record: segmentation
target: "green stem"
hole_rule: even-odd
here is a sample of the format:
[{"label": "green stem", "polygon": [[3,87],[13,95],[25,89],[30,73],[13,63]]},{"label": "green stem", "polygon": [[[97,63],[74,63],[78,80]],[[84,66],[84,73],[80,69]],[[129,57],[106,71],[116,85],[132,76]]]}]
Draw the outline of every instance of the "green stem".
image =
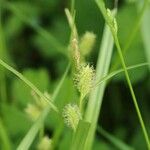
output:
[{"label": "green stem", "polygon": [[[141,19],[142,21],[143,16],[148,4],[148,0],[145,0],[143,6],[144,7],[142,7],[137,19],[133,29],[129,35],[130,36],[126,39],[128,39],[123,49],[122,50],[123,54],[127,54],[126,53],[132,43],[133,39],[134,39],[141,24]],[[119,59],[118,56],[115,60],[114,64],[110,70],[113,70],[117,69],[120,64],[118,60]]]},{"label": "green stem", "polygon": [[[28,132],[20,143],[17,149],[18,150],[25,150],[29,149],[34,139],[35,139],[38,132],[41,128],[41,127],[43,124],[51,109],[50,105],[49,107],[48,105],[43,111],[38,118],[34,123]],[[62,86],[67,75],[70,67],[70,63],[67,68],[66,69],[66,70],[59,83],[54,91],[53,96],[52,94],[52,99],[54,102],[59,93],[61,88],[62,88]]]},{"label": "green stem", "polygon": [[127,69],[123,55],[121,49],[118,39],[117,35],[113,33],[114,39],[118,52],[118,54],[119,54],[123,69],[124,69],[125,74],[126,78],[131,94],[135,108],[140,122],[143,132],[147,145],[148,149],[150,150],[150,144],[148,135],[143,119],[139,108],[135,94],[133,89],[129,75]]},{"label": "green stem", "polygon": [[20,73],[13,68],[7,64],[2,60],[0,58],[0,64],[5,68],[13,73],[27,85],[40,97],[42,98],[49,103],[49,104],[54,111],[58,112],[58,110],[56,106],[50,101],[52,100],[50,100],[45,96],[44,95],[39,89],[35,86],[27,79]]},{"label": "green stem", "polygon": [[62,120],[58,125],[58,126],[54,133],[52,138],[53,140],[52,150],[55,150],[57,146],[59,143],[59,141],[63,132],[64,126],[64,124]]},{"label": "green stem", "polygon": [[133,150],[135,149],[131,147],[119,139],[113,135],[112,135],[102,128],[103,127],[98,126],[97,129],[98,132],[103,136],[112,144],[118,149],[121,150]]},{"label": "green stem", "polygon": [[[91,150],[93,141],[94,141],[94,137],[97,124],[98,118],[99,117],[102,104],[104,92],[105,92],[106,84],[106,82],[104,82],[104,83],[96,87],[90,94],[90,95],[87,107],[85,114],[85,119],[86,121],[91,123],[91,124],[85,146],[84,150]],[[111,60],[111,58],[113,50],[113,44],[114,46],[113,38],[110,31],[109,27],[106,24],[104,30],[102,41],[99,52],[98,59],[96,67],[96,79],[99,79],[107,75],[107,73],[108,73]]]},{"label": "green stem", "polygon": [[131,82],[128,72],[125,62],[122,52],[119,41],[117,35],[116,31],[114,30],[114,26],[110,20],[109,16],[110,18],[110,16],[107,15],[107,11],[105,7],[105,5],[103,1],[104,0],[96,0],[97,3],[109,27],[113,36],[115,44],[117,48],[118,53],[121,61],[122,66],[124,70],[126,79],[129,87],[130,91],[133,101],[135,107],[139,120],[140,124],[142,128],[142,129],[145,139],[148,149],[150,150],[150,144],[148,134],[143,120],[142,117],[137,101],[133,88]]},{"label": "green stem", "polygon": [[71,14],[73,15],[74,14],[75,6],[75,0],[71,0]]},{"label": "green stem", "polygon": [[79,101],[79,107],[81,114],[83,111],[83,101],[84,99],[81,93]]},{"label": "green stem", "polygon": [[[125,71],[123,69],[119,69],[119,70],[114,71],[105,76],[98,81],[96,83],[93,88],[101,84],[106,81],[107,81],[111,78]],[[141,64],[134,65],[127,67],[127,70],[130,70],[135,69],[140,67],[149,66],[149,63],[139,63]]]}]

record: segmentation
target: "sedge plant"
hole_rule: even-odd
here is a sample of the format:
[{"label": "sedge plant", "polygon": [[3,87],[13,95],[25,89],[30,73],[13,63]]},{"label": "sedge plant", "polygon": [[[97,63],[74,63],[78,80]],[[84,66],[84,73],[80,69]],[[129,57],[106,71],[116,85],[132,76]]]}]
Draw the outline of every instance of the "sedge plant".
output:
[{"label": "sedge plant", "polygon": [[[96,42],[96,36],[92,31],[87,31],[81,36],[79,36],[75,21],[76,17],[75,4],[75,0],[71,0],[71,9],[65,9],[65,14],[66,14],[71,33],[70,34],[70,40],[68,48],[63,46],[49,33],[41,27],[32,23],[23,13],[19,13],[19,9],[9,2],[4,2],[9,10],[10,10],[24,22],[32,27],[39,34],[45,39],[51,42],[58,52],[62,53],[69,62],[60,81],[57,85],[52,94],[42,92],[30,81],[23,75],[0,58],[0,66],[11,72],[27,86],[31,89],[32,98],[35,100],[28,104],[24,110],[24,112],[32,122],[32,125],[26,134],[19,143],[16,149],[19,150],[26,150],[30,148],[38,136],[36,144],[36,149],[41,150],[54,150],[59,144],[59,140],[66,130],[64,126],[70,129],[71,135],[67,135],[70,139],[70,146],[68,146],[68,150],[91,150],[94,140],[96,130],[109,141],[118,148],[132,150],[132,146],[129,146],[119,139],[105,131],[102,127],[98,126],[98,119],[101,108],[106,87],[110,79],[118,74],[123,73],[125,74],[126,79],[133,101],[148,149],[150,150],[150,142],[147,130],[145,126],[133,87],[130,80],[129,71],[138,68],[148,66],[150,63],[145,62],[131,66],[127,66],[124,58],[118,37],[118,33],[119,31],[117,22],[115,16],[117,13],[117,1],[116,1],[114,10],[106,9],[105,4],[102,0],[95,0],[107,24],[105,24],[96,67],[94,67],[91,63],[87,61],[87,58],[91,53]],[[65,80],[68,76],[70,77],[77,96],[76,95],[76,100],[65,103],[61,109],[57,105],[55,101],[59,95]],[[46,127],[45,123],[52,111],[56,114],[59,120],[58,132],[53,132],[54,136],[48,137],[44,131]],[[116,46],[122,66],[122,68],[109,73],[114,45]],[[10,141],[5,130],[3,123],[0,118],[0,129],[1,127],[0,135],[4,148],[9,150],[11,146]],[[138,20],[137,25],[133,32],[125,49],[128,49],[131,42],[135,35],[146,6],[148,2],[145,0],[145,2]],[[2,73],[1,80],[5,78],[5,71]],[[1,98],[6,99],[4,94]],[[4,48],[1,45],[0,50]],[[69,51],[64,52],[67,49]],[[3,89],[0,89],[2,93]]]}]

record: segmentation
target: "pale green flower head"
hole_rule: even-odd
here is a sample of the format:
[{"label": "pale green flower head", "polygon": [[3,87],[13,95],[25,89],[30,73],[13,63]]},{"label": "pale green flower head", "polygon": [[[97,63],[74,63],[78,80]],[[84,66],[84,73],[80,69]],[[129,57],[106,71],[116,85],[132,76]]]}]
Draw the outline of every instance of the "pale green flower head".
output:
[{"label": "pale green flower head", "polygon": [[89,55],[94,46],[95,42],[96,36],[94,33],[87,31],[82,37],[80,42],[79,47],[81,53],[83,57]]},{"label": "pale green flower head", "polygon": [[74,78],[75,84],[77,87],[77,88],[79,91],[83,99],[87,94],[89,94],[94,84],[95,76],[95,72],[92,66],[91,66],[87,64],[88,65],[82,65],[79,70],[77,74],[75,76],[75,80]]},{"label": "pale green flower head", "polygon": [[31,120],[34,121],[38,118],[41,112],[41,110],[39,109],[40,108],[35,105],[29,103],[25,109],[25,111]]},{"label": "pale green flower head", "polygon": [[74,40],[73,38],[71,43],[72,45],[72,54],[75,65],[75,66],[77,69],[80,63],[80,54],[79,50],[78,41],[75,37]]},{"label": "pale green flower head", "polygon": [[52,146],[52,141],[48,136],[44,136],[39,143],[37,147],[37,150],[51,150]]},{"label": "pale green flower head", "polygon": [[111,10],[107,8],[107,15],[109,20],[108,20],[114,31],[116,34],[118,31],[118,27],[116,19],[113,14]]},{"label": "pale green flower head", "polygon": [[77,127],[79,120],[83,119],[82,118],[79,108],[76,104],[68,104],[64,107],[63,112],[63,117],[65,122],[67,126],[71,128],[75,131]]}]

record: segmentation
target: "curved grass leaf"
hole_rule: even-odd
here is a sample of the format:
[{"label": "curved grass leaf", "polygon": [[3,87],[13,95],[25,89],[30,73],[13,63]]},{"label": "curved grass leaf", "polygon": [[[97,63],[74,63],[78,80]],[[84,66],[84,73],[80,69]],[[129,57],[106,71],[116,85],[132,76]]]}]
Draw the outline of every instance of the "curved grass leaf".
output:
[{"label": "curved grass leaf", "polygon": [[127,68],[126,64],[122,51],[119,40],[117,34],[118,33],[114,30],[114,26],[113,26],[111,21],[110,20],[109,16],[107,15],[107,11],[105,7],[105,4],[103,0],[96,0],[96,2],[100,10],[103,15],[103,16],[111,31],[112,35],[114,39],[114,42],[116,46],[118,53],[119,56],[121,61],[122,67],[123,67],[126,79],[130,92],[130,94],[131,94],[134,105],[139,121],[140,124],[142,129],[146,144],[147,144],[147,148],[150,150],[150,145],[149,136],[143,120],[141,112],[137,102],[137,100],[133,87],[131,83],[131,81]]},{"label": "curved grass leaf", "polygon": [[[127,43],[126,41],[125,45],[122,50],[123,54],[126,55],[129,50],[129,49],[132,44],[132,43],[136,36],[141,24],[144,15],[149,2],[148,1],[150,0],[144,0],[143,3],[143,5],[139,12],[139,14],[133,25],[133,29],[132,30],[129,34],[129,35],[127,39]],[[119,57],[116,57],[115,60],[114,64],[112,66],[111,70],[117,69],[117,68],[120,64],[120,62]]]},{"label": "curved grass leaf", "polygon": [[83,150],[85,145],[85,142],[88,136],[88,132],[90,127],[90,123],[83,121],[85,120],[80,120],[76,131],[74,136],[72,145],[71,146],[71,150]]},{"label": "curved grass leaf", "polygon": [[[108,80],[113,77],[125,71],[123,69],[119,69],[117,70],[112,72],[98,81],[97,80],[96,86],[98,86],[98,85],[103,83],[103,82]],[[139,64],[127,67],[127,70],[138,69],[136,68],[147,66],[150,64],[148,63],[141,63]]]},{"label": "curved grass leaf", "polygon": [[[89,131],[88,136],[84,150],[89,150],[91,149],[94,138],[96,127],[97,122],[99,114],[101,107],[106,86],[106,82],[104,82],[104,83],[98,86],[91,92],[87,108],[85,116],[85,120],[91,123],[91,125]],[[107,25],[106,25],[104,30],[101,47],[100,48],[96,70],[96,78],[99,79],[100,79],[108,74],[109,66],[110,66],[111,58],[113,50],[113,39],[110,30]]]},{"label": "curved grass leaf", "polygon": [[2,60],[0,58],[0,64],[5,68],[13,73],[21,80],[33,90],[38,96],[42,98],[47,102],[48,102],[48,103],[51,107],[51,108],[57,112],[58,112],[58,110],[56,106],[50,101],[52,100],[50,100],[36,87],[27,79],[20,73],[17,71],[12,67],[7,64]]},{"label": "curved grass leaf", "polygon": [[[38,132],[41,128],[47,116],[50,111],[51,108],[49,106],[47,107],[46,108],[35,122],[28,132],[23,139],[19,145],[17,149],[18,150],[26,150],[30,147]],[[55,101],[56,97],[58,94],[61,87],[62,86],[65,79],[67,75],[68,71],[70,67],[70,65],[69,65],[66,70],[63,76],[54,92],[53,96],[52,97],[53,101]]]},{"label": "curved grass leaf", "polygon": [[102,128],[103,127],[98,126],[97,131],[102,135],[111,143],[118,149],[121,150],[134,150],[134,149],[123,142],[119,139],[109,133]]}]

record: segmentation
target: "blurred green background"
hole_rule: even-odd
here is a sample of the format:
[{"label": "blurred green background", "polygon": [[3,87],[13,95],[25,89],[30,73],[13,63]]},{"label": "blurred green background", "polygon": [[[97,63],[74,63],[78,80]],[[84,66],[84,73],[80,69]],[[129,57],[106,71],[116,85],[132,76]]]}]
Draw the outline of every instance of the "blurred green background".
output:
[{"label": "blurred green background", "polygon": [[[70,37],[70,30],[64,11],[65,8],[70,8],[70,0],[12,0],[8,1],[4,0],[0,0],[0,58],[18,70],[38,87],[42,92],[47,91],[52,93],[64,71],[68,62],[68,49],[67,49]],[[99,124],[110,133],[125,142],[139,150],[145,150],[146,148],[145,143],[130,94],[123,74],[117,76],[110,81],[107,87],[104,98],[100,117],[99,118]],[[25,87],[22,82],[9,72],[1,67],[0,68],[0,121],[4,126],[14,150],[29,129],[32,123],[23,110],[24,110],[28,103],[33,99],[28,88]],[[75,0],[76,18],[76,23],[79,34],[81,36],[87,31],[91,31],[96,34],[96,43],[92,52],[88,59],[89,62],[95,66],[96,62],[104,26],[104,20],[93,0]],[[150,61],[150,47],[149,43],[150,35],[150,7],[147,6],[135,37],[124,55],[128,66]],[[130,38],[130,34],[135,27],[140,14],[141,5],[140,1],[131,2],[128,0],[119,0],[117,19],[119,28],[118,35],[122,47],[124,47]],[[143,117],[150,134],[150,121],[149,117],[150,111],[150,79],[148,67],[143,67],[129,72]],[[69,76],[66,80],[56,101],[58,107],[62,109],[65,104],[70,101],[74,101],[77,93]],[[113,150],[117,149],[114,145],[109,142],[104,136],[97,132],[96,135],[93,150]],[[56,126],[59,122],[52,111],[47,120],[45,131],[47,135],[51,136],[55,130]],[[66,144],[67,138],[63,134],[56,149],[66,149]],[[116,63],[120,64],[116,50],[114,50],[111,66],[112,69]],[[107,0],[106,3],[109,8],[113,8],[114,1]],[[120,68],[122,65],[117,65],[116,69]],[[3,149],[2,144],[0,144],[0,149]],[[66,132],[69,129],[65,128]]]}]

